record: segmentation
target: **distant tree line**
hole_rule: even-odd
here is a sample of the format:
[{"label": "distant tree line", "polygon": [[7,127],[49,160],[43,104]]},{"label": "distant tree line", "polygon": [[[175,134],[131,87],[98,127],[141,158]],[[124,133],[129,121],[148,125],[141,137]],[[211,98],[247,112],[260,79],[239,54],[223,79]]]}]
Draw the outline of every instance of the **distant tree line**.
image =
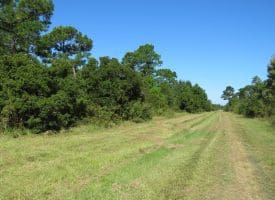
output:
[{"label": "distant tree line", "polygon": [[225,100],[229,100],[225,108],[226,111],[232,111],[237,113],[242,114],[248,117],[272,117],[274,120],[275,110],[275,57],[273,57],[270,62],[267,68],[268,75],[266,80],[261,80],[257,75],[252,79],[252,83],[242,88],[237,92],[235,92],[233,86],[227,86],[223,92],[222,97]]},{"label": "distant tree line", "polygon": [[150,119],[153,114],[160,114],[169,109],[186,111],[191,113],[196,112],[209,111],[214,108],[201,87],[188,81],[178,81],[176,73],[169,69],[159,68],[162,63],[160,55],[156,53],[153,45],[147,44],[141,46],[133,52],[126,53],[121,62],[117,58],[102,57],[98,60],[89,55],[93,45],[92,40],[71,26],[59,26],[47,33],[54,7],[52,0],[0,0],[0,124],[1,128],[13,128],[24,127],[39,132],[70,127],[83,118],[91,118],[106,122],[112,122],[118,120],[125,120],[142,121]]}]

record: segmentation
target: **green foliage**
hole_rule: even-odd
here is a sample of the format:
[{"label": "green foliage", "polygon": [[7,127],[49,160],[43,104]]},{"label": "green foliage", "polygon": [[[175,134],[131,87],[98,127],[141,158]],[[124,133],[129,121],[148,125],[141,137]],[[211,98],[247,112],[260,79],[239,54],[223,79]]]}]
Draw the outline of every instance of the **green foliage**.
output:
[{"label": "green foliage", "polygon": [[40,36],[41,32],[46,31],[50,23],[50,17],[52,16],[53,8],[53,4],[51,0],[13,0],[7,1],[2,1],[0,5],[0,48],[5,52],[15,53],[22,52],[28,52],[32,50],[33,45],[35,45],[37,41]]},{"label": "green foliage", "polygon": [[1,77],[1,89],[0,93],[1,97],[1,116],[6,122],[9,127],[18,127],[22,126],[40,131],[51,129],[59,129],[62,127],[67,127],[74,123],[79,118],[85,114],[85,106],[84,101],[80,95],[79,84],[69,76],[58,80],[57,76],[54,80],[50,75],[50,70],[42,65],[26,54],[21,54],[10,56],[2,56],[0,59],[1,60],[0,67],[1,74],[5,74],[6,76]]},{"label": "green foliage", "polygon": [[135,122],[142,122],[148,120],[152,118],[152,111],[150,105],[142,103],[143,102],[137,101],[133,101],[135,102],[132,102],[127,105],[125,115],[126,113],[126,118],[129,119],[133,120]]},{"label": "green foliage", "polygon": [[174,72],[169,69],[160,69],[156,71],[156,75],[159,82],[164,83],[162,82],[167,82],[171,84],[175,83],[176,81],[177,76],[176,72]]},{"label": "green foliage", "polygon": [[52,59],[58,57],[65,56],[66,58],[70,56],[70,57],[78,54],[82,54],[89,51],[92,47],[92,40],[90,39],[85,35],[84,36],[78,31],[74,27],[68,26],[67,27],[59,26],[60,27],[55,27],[51,32],[41,37],[37,46],[36,47],[36,54],[42,57],[46,60],[52,58]]},{"label": "green foliage", "polygon": [[74,77],[76,77],[76,72],[78,68],[84,65],[86,61],[90,54],[89,53],[92,47],[92,40],[83,34],[73,27],[69,26],[65,27],[61,26],[54,28],[51,32],[41,37],[35,49],[36,54],[42,58],[44,62],[54,64],[55,60],[70,62],[71,67]]},{"label": "green foliage", "polygon": [[265,111],[264,98],[263,94],[265,87],[261,80],[256,77],[255,76],[252,82],[252,85],[247,86],[239,90],[239,98],[240,104],[239,113],[244,115],[248,117],[264,117],[265,115]]},{"label": "green foliage", "polygon": [[156,67],[162,64],[161,57],[161,56],[154,51],[154,46],[150,44],[146,44],[141,46],[136,50],[133,52],[127,52],[122,61],[123,64],[131,68],[136,70],[136,71],[140,72],[144,75],[153,75],[151,74],[155,73]]},{"label": "green foliage", "polygon": [[80,93],[83,92],[79,89],[79,84],[70,76],[57,83],[58,87],[58,91],[47,98],[43,98],[38,101],[38,106],[40,109],[38,114],[36,118],[32,118],[32,121],[28,122],[32,125],[30,128],[38,128],[38,130],[50,130],[48,129],[58,130],[62,128],[62,127],[67,128],[86,115],[87,106],[85,96]]},{"label": "green foliage", "polygon": [[169,69],[160,69],[156,71],[156,77],[157,83],[160,88],[160,92],[165,96],[166,105],[167,104],[169,108],[176,109],[176,110],[178,109],[177,98],[177,93],[176,89],[177,85],[177,81],[176,79],[177,77],[176,72],[174,72]]},{"label": "green foliage", "polygon": [[[114,117],[118,116],[124,119],[129,118],[125,114],[125,107],[129,102],[136,101],[140,100],[142,98],[141,87],[142,83],[139,76],[130,68],[122,66],[117,59],[110,59],[107,57],[103,57],[105,58],[100,58],[100,67],[97,69],[91,69],[93,72],[89,78],[86,73],[85,78],[89,83],[87,86],[87,92],[91,101],[98,105],[102,107],[106,106],[114,115]],[[84,69],[87,70],[87,68]]]},{"label": "green foliage", "polygon": [[211,102],[208,99],[206,94],[204,90],[196,84],[193,87],[191,83],[192,82],[186,81],[188,82],[179,82],[177,90],[178,90],[179,104],[181,110],[184,110],[188,112],[193,113],[205,111],[210,111],[212,110],[211,106]]},{"label": "green foliage", "polygon": [[270,106],[270,115],[275,115],[275,58],[274,56],[270,63],[268,67],[268,77],[267,81],[268,97],[268,102]]},{"label": "green foliage", "polygon": [[155,50],[154,46],[150,44],[141,45],[136,51],[126,53],[121,63],[117,58],[101,57],[98,61],[89,54],[93,44],[92,40],[72,26],[59,26],[46,33],[53,10],[53,4],[51,0],[9,0],[0,2],[0,129],[28,129],[38,133],[49,130],[57,130],[70,127],[83,118],[92,118],[101,124],[108,125],[121,120],[130,120],[139,122],[151,119],[153,114],[160,114],[173,110],[181,110],[191,112],[211,111],[212,107],[204,90],[197,85],[192,86],[191,82],[183,82],[176,80],[176,73],[168,69],[156,69],[162,64],[161,57]]},{"label": "green foliage", "polygon": [[166,109],[167,109],[167,100],[165,94],[162,93],[161,90],[160,86],[158,85],[153,76],[147,76],[143,78],[144,84],[143,88],[145,101],[149,103],[154,111],[154,113],[160,114],[161,113]]},{"label": "green foliage", "polygon": [[47,73],[47,69],[42,66],[39,62],[35,60],[26,54],[20,53],[19,54],[2,56],[0,58],[0,71],[3,75],[1,78],[0,94],[1,98],[1,116],[6,122],[8,126],[16,127],[23,126],[27,125],[27,122],[31,116],[37,113],[38,108],[37,103],[39,99],[50,95],[50,87],[51,82],[50,78]]},{"label": "green foliage", "polygon": [[247,117],[269,117],[273,118],[275,114],[275,84],[275,59],[273,58],[270,63],[267,70],[268,72],[268,80],[263,81],[257,76],[253,77],[251,84],[244,87],[240,89],[238,93],[234,94],[234,89],[231,87],[227,87],[222,96],[223,99],[229,100],[228,104],[225,106],[225,110],[234,112],[245,115]]},{"label": "green foliage", "polygon": [[[274,89],[275,89],[275,58],[273,58],[270,62],[269,66],[268,67],[268,78],[267,83],[268,81],[268,86],[269,88]],[[273,93],[274,95],[275,91],[273,89]]]},{"label": "green foliage", "polygon": [[221,98],[223,98],[225,100],[230,100],[234,95],[234,88],[231,86],[227,86],[225,90],[224,90],[222,95]]}]

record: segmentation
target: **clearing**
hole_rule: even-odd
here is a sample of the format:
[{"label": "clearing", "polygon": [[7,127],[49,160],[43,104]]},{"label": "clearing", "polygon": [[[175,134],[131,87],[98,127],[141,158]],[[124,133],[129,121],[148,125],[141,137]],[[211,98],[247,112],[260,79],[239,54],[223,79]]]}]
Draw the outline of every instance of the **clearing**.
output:
[{"label": "clearing", "polygon": [[248,119],[229,113],[220,111],[215,112],[196,114],[177,114],[173,117],[158,117],[148,122],[140,124],[126,123],[116,127],[107,129],[97,129],[91,125],[80,126],[56,135],[39,135],[23,136],[15,139],[10,136],[0,135],[0,199],[123,199],[127,200],[134,199],[236,199],[242,200],[257,199],[273,199],[275,195],[275,130],[265,120]]}]

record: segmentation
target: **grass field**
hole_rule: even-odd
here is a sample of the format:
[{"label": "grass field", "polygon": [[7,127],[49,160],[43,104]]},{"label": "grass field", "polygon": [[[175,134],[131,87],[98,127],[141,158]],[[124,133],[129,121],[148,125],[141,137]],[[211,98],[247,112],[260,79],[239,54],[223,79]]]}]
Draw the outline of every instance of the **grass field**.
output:
[{"label": "grass field", "polygon": [[275,130],[267,122],[254,119],[246,119],[236,115],[219,111],[215,112],[198,114],[178,114],[171,118],[159,117],[143,124],[125,123],[117,127],[106,129],[97,129],[91,125],[80,126],[63,133],[55,135],[33,135],[16,138],[4,135],[0,136],[0,199],[123,199],[127,200],[136,199],[235,199],[243,200],[252,199],[274,199],[275,193]]}]

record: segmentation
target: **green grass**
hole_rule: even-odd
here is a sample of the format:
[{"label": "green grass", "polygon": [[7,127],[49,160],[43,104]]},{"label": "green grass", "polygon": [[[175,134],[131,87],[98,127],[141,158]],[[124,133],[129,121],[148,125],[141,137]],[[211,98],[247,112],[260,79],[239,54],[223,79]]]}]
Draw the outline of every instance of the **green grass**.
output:
[{"label": "green grass", "polygon": [[275,194],[275,128],[267,121],[256,119],[249,119],[234,115],[235,123],[238,124],[239,134],[247,149],[248,150],[250,159],[253,163],[259,176],[258,175],[258,180],[261,184],[263,190],[265,190],[269,198],[274,198]]},{"label": "green grass", "polygon": [[[228,131],[222,127],[225,113],[219,112],[214,113],[190,114],[177,114],[172,117],[158,117],[148,122],[140,124],[126,123],[116,127],[106,129],[96,128],[92,125],[83,125],[56,135],[31,135],[15,138],[5,135],[0,136],[0,199],[145,199],[234,199],[229,191],[234,180],[234,171],[230,163],[230,141],[227,136]],[[251,157],[256,159],[255,162],[259,162],[259,169],[265,168],[264,174],[269,177],[274,178],[274,156],[265,156],[264,153],[271,153],[274,149],[274,134],[266,122],[256,121],[251,122],[255,127],[251,128],[248,120],[234,116],[230,116],[235,122],[240,131],[241,138],[251,145],[255,151],[248,150]],[[252,136],[246,134],[252,128],[255,133],[260,131],[259,141],[255,142]],[[271,193],[275,191],[270,188],[267,192]]]}]

